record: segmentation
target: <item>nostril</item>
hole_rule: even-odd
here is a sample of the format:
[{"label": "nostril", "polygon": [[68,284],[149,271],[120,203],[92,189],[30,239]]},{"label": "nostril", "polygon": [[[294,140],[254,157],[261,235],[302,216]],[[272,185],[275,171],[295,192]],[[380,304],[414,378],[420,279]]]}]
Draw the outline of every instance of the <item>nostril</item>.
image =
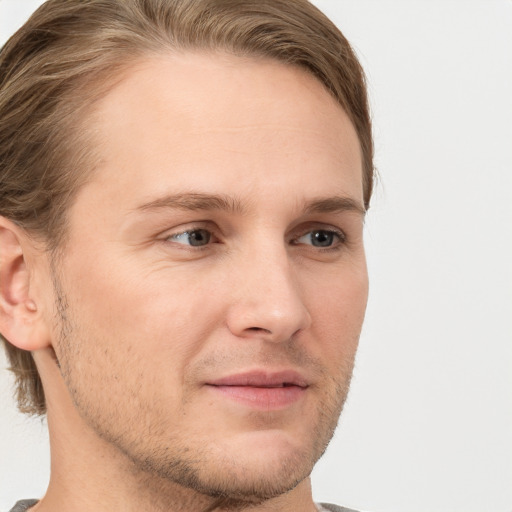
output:
[{"label": "nostril", "polygon": [[271,332],[270,330],[258,327],[251,327],[246,329],[253,332],[260,332],[268,334],[271,334]]}]

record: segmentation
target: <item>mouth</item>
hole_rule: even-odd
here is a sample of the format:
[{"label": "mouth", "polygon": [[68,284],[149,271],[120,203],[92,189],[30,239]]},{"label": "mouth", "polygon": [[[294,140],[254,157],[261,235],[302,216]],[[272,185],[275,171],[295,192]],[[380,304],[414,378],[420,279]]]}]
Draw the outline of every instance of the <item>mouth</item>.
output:
[{"label": "mouth", "polygon": [[305,377],[294,371],[269,372],[265,371],[253,371],[229,376],[207,382],[206,386],[221,397],[237,403],[243,406],[257,409],[270,410],[282,409],[290,406],[303,398],[309,385]]}]

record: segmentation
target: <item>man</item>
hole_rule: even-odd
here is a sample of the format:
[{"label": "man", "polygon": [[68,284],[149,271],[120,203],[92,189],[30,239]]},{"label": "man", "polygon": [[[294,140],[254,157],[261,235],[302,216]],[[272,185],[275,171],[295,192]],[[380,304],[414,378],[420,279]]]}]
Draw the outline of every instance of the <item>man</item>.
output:
[{"label": "man", "polygon": [[309,474],[331,438],[346,397],[367,298],[367,277],[362,234],[363,220],[372,191],[372,139],[363,73],[348,43],[330,21],[304,0],[48,0],[2,50],[0,62],[0,329],[17,382],[19,408],[28,413],[47,414],[52,458],[50,485],[43,499],[19,502],[14,511],[197,511],[224,510],[281,511],[348,510],[312,502]]}]

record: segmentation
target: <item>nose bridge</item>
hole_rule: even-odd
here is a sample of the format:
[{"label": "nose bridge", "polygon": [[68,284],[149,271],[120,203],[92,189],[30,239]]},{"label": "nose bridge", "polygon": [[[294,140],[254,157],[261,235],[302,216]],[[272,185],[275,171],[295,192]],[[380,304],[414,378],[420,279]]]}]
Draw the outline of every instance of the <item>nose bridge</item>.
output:
[{"label": "nose bridge", "polygon": [[238,336],[245,337],[258,337],[271,341],[285,341],[289,339],[298,331],[307,328],[310,323],[310,316],[302,296],[298,277],[291,263],[284,243],[268,242],[258,248],[240,254],[237,281],[238,285],[228,317],[228,323],[231,331]]}]

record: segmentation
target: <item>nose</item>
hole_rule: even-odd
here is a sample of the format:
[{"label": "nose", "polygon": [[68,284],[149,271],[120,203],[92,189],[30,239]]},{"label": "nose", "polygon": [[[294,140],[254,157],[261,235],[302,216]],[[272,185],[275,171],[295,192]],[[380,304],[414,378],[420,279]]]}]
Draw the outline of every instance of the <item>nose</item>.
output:
[{"label": "nose", "polygon": [[289,340],[300,331],[308,328],[311,323],[311,317],[305,303],[297,273],[291,266],[284,248],[271,256],[253,253],[250,257],[246,257],[237,272],[233,272],[232,291],[232,300],[227,317],[228,327],[235,336],[245,338],[255,338],[272,342],[283,342]]}]

